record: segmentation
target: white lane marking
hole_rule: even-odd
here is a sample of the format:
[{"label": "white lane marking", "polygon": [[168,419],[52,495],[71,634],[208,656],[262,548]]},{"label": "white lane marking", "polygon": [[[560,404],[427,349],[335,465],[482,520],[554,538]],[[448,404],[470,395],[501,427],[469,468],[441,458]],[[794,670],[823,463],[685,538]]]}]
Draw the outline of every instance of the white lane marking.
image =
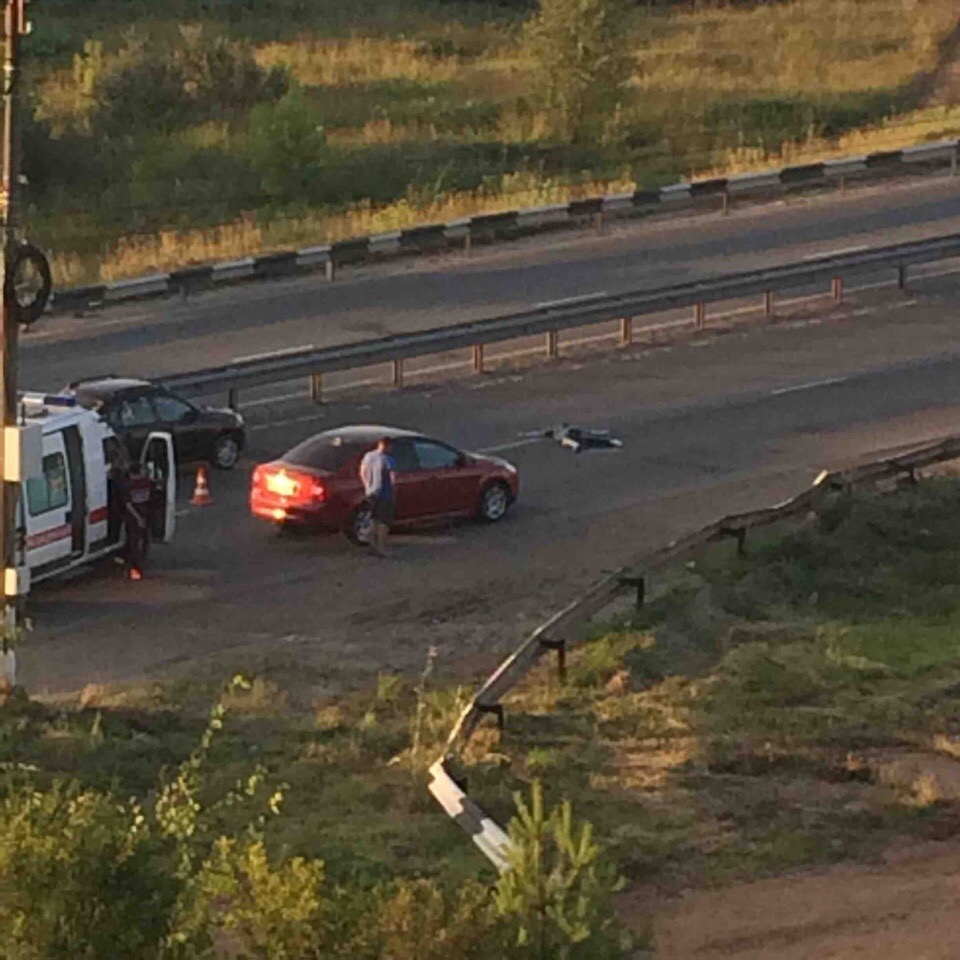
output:
[{"label": "white lane marking", "polygon": [[309,394],[305,391],[301,391],[296,393],[277,395],[264,398],[246,401],[246,399],[243,404],[244,408],[261,406],[266,405],[293,400],[309,398]]},{"label": "white lane marking", "polygon": [[456,361],[445,364],[441,364],[417,369],[412,369],[405,371],[405,376],[411,377],[423,375],[429,375],[433,373],[442,372],[463,368],[471,365],[471,361]]},{"label": "white lane marking", "polygon": [[598,292],[575,296],[537,303],[534,305],[535,309],[541,309],[587,302],[609,296],[606,291],[600,291]]},{"label": "white lane marking", "polygon": [[496,453],[519,448],[536,443],[542,442],[545,438],[541,436],[531,438],[527,438],[493,446],[478,449],[476,452],[481,454]]},{"label": "white lane marking", "polygon": [[286,420],[275,420],[265,424],[252,425],[247,428],[248,432],[255,432],[315,421],[326,417],[326,413],[317,413]]},{"label": "white lane marking", "polygon": [[803,257],[804,261],[816,260],[824,258],[865,251],[870,248],[864,244],[811,254]]},{"label": "white lane marking", "polygon": [[345,384],[328,386],[323,387],[323,393],[333,393],[346,391],[355,389],[359,387],[374,386],[388,386],[389,384],[385,378],[370,378],[364,380],[356,381],[352,381]]},{"label": "white lane marking", "polygon": [[819,380],[772,390],[770,396],[778,396],[817,388],[830,385],[842,383],[850,379],[850,376],[838,376],[840,377],[827,378]]},{"label": "white lane marking", "polygon": [[241,363],[256,360],[270,359],[298,352],[317,349],[314,345],[310,344],[280,349],[262,353],[233,358],[228,362],[233,363]]},{"label": "white lane marking", "polygon": [[[81,329],[72,328],[37,331],[27,331],[25,342],[29,344],[37,340],[61,338],[70,340],[81,339],[90,331],[126,324],[131,324],[148,318],[148,314],[131,315],[93,323],[84,322]],[[80,333],[79,337],[73,334]]]}]

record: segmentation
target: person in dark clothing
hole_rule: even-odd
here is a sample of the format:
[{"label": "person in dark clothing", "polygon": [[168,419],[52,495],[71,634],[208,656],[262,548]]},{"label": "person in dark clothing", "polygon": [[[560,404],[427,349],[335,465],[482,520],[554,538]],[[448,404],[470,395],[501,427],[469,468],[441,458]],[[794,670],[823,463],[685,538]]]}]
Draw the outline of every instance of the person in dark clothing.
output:
[{"label": "person in dark clothing", "polygon": [[126,544],[125,556],[128,580],[141,580],[149,545],[150,515],[153,506],[154,482],[149,476],[144,475],[141,468],[135,466],[127,472],[123,503]]},{"label": "person in dark clothing", "polygon": [[108,467],[107,480],[108,525],[107,538],[112,543],[117,543],[120,539],[124,524],[125,504],[129,496],[129,482],[130,460],[126,450],[117,438],[112,437],[104,442],[104,456]]}]

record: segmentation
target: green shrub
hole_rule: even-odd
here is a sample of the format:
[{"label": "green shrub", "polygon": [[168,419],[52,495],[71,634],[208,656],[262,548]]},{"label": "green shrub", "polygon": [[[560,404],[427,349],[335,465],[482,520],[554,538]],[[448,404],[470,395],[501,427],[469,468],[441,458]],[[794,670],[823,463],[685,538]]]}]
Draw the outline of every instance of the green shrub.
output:
[{"label": "green shrub", "polygon": [[251,48],[220,36],[210,37],[199,27],[180,27],[179,42],[170,45],[131,34],[117,54],[105,55],[99,43],[86,44],[83,54],[75,55],[73,73],[91,110],[93,129],[112,135],[126,135],[143,128],[146,117],[152,129],[169,130],[203,118],[225,115],[278,99],[288,88],[287,72],[278,66],[265,71],[257,65]]},{"label": "green shrub", "polygon": [[630,42],[626,24],[627,7],[623,0],[540,0],[539,12],[526,24],[526,46],[535,65],[548,106],[556,113],[556,133],[563,139],[574,141],[587,140],[602,130],[604,122],[618,106],[622,89],[631,71]]},{"label": "green shrub", "polygon": [[187,885],[171,939],[171,953],[193,958],[211,949],[219,936],[227,938],[241,949],[243,956],[275,960],[300,960],[317,954],[324,945],[326,926],[326,902],[323,896],[323,863],[297,857],[273,867],[261,841],[242,842],[222,836],[215,843],[211,854]]},{"label": "green shrub", "polygon": [[158,957],[167,931],[167,921],[176,893],[176,886],[136,804],[119,802],[105,794],[57,784],[46,792],[27,787],[14,791],[0,806],[0,951],[2,960],[44,960],[56,957],[97,960]]},{"label": "green shrub", "polygon": [[311,195],[321,172],[326,142],[324,131],[299,86],[293,86],[275,105],[260,104],[251,111],[249,122],[249,153],[263,189],[275,199],[296,199],[304,194]]},{"label": "green shrub", "polygon": [[433,880],[398,880],[381,888],[377,893],[368,922],[362,925],[370,932],[351,946],[359,951],[353,956],[371,960],[505,960],[511,955],[505,947],[502,927],[489,888],[470,880],[451,893],[446,893]]}]

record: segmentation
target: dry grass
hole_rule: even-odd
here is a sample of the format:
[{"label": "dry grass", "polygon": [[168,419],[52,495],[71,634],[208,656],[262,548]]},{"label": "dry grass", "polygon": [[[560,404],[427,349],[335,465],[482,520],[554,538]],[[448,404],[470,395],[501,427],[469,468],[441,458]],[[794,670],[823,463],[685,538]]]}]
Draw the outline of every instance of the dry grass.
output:
[{"label": "dry grass", "polygon": [[440,83],[453,79],[458,69],[457,57],[433,55],[428,44],[412,40],[357,36],[347,39],[328,39],[304,37],[296,41],[266,44],[257,51],[256,59],[261,67],[285,66],[300,83],[309,86],[337,87],[391,80],[405,80],[415,82]]},{"label": "dry grass", "polygon": [[[632,189],[632,180],[591,181],[578,184],[539,179],[532,175],[517,174],[504,178],[498,189],[449,194],[439,198],[422,200],[412,197],[387,206],[358,205],[341,213],[309,215],[260,223],[252,215],[211,230],[166,231],[153,235],[124,238],[99,259],[99,277],[106,281],[167,270],[180,265],[233,259],[290,247],[314,245],[405,228],[419,224],[445,222],[481,213],[554,203],[606,192]],[[57,284],[66,285],[86,281],[90,264],[78,256],[53,255],[52,265]]]},{"label": "dry grass", "polygon": [[801,141],[784,143],[777,149],[769,150],[759,147],[730,149],[722,162],[702,172],[705,177],[738,174],[781,166],[796,165],[880,151],[900,149],[915,145],[960,137],[960,107],[932,107],[927,109],[914,111],[894,121],[856,130],[833,139],[811,137]]},{"label": "dry grass", "polygon": [[646,95],[671,95],[695,108],[702,98],[715,99],[734,93],[752,97],[821,92],[830,95],[887,88],[911,81],[920,72],[932,70],[937,64],[939,44],[957,23],[957,6],[948,0],[802,0],[790,3],[758,4],[743,9],[720,4],[670,16],[643,17],[638,26],[639,69],[636,84]]},{"label": "dry grass", "polygon": [[[82,202],[92,228],[68,239],[49,226],[55,273],[60,285],[121,278],[191,263],[215,261],[490,212],[675,181],[682,177],[729,174],[903,146],[959,134],[960,108],[924,106],[918,81],[936,70],[943,40],[957,24],[956,0],[810,0],[748,5],[722,4],[638,8],[631,26],[638,68],[604,141],[566,158],[551,143],[551,117],[538,107],[518,38],[520,17],[508,13],[467,15],[466,8],[396,2],[389,5],[359,4],[323,26],[304,23],[301,34],[263,43],[255,53],[262,67],[282,64],[307,88],[308,102],[341,164],[356,165],[356,176],[347,180],[359,195],[380,195],[376,163],[366,169],[363,157],[396,153],[396,171],[409,169],[412,183],[392,185],[380,201],[318,206],[291,196],[280,214],[250,203],[250,186],[231,206],[244,214],[222,225],[212,207],[230,196],[229,173],[223,195],[169,209],[169,222],[190,220],[198,226],[134,235],[136,217],[121,208],[98,219],[106,200],[92,194]],[[38,113],[59,129],[82,129],[90,110],[89,82],[79,61],[46,74],[37,91]],[[179,148],[208,158],[229,157],[236,168],[248,146],[243,117],[216,118],[175,134]],[[175,192],[160,179],[137,185],[138,197],[152,192],[159,210]],[[444,180],[466,151],[469,172],[449,188]],[[87,62],[95,59],[96,47],[87,47]]]}]

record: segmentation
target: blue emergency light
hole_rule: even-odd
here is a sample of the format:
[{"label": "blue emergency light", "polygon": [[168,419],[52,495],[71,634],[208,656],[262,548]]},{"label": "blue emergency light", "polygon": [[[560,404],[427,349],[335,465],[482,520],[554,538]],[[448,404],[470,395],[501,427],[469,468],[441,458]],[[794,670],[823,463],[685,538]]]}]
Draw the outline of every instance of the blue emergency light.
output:
[{"label": "blue emergency light", "polygon": [[77,397],[70,395],[58,394],[25,393],[20,395],[20,401],[25,404],[35,405],[39,405],[47,407],[73,407],[77,405]]}]

